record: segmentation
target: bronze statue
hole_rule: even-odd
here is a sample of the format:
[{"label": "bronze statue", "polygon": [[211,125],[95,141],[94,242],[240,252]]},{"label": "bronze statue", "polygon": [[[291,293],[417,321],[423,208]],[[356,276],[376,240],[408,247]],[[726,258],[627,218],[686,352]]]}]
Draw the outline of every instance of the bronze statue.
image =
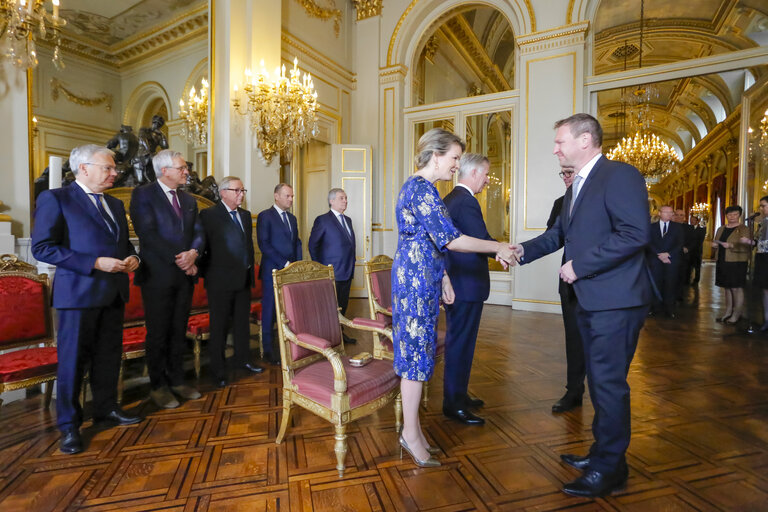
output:
[{"label": "bronze statue", "polygon": [[137,156],[138,162],[134,162],[134,168],[138,176],[140,168],[142,171],[142,182],[155,181],[156,177],[152,164],[152,157],[160,150],[169,148],[167,139],[160,129],[165,123],[164,117],[158,115],[153,115],[151,127],[142,127],[139,131],[139,148]]}]

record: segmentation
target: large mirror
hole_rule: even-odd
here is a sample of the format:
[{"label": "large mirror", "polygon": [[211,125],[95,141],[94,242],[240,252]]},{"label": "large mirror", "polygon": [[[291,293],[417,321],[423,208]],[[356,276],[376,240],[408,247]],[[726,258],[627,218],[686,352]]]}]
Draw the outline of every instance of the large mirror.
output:
[{"label": "large mirror", "polygon": [[[165,147],[184,153],[199,180],[208,176],[208,145],[197,124],[184,122],[183,116],[207,119],[208,102],[199,100],[209,73],[208,21],[209,7],[207,0],[125,0],[118,2],[95,0],[63,0],[59,14],[68,22],[61,32],[60,55],[65,67],[61,70],[52,63],[54,48],[49,42],[40,44],[38,51],[39,65],[32,71],[31,90],[33,122],[33,179],[42,175],[53,155],[66,160],[72,147],[86,143],[107,144],[115,150],[125,172],[116,186],[133,187],[151,178],[140,161],[151,158],[145,152]],[[199,99],[190,106],[190,92]],[[38,180],[36,193],[45,180]]]}]

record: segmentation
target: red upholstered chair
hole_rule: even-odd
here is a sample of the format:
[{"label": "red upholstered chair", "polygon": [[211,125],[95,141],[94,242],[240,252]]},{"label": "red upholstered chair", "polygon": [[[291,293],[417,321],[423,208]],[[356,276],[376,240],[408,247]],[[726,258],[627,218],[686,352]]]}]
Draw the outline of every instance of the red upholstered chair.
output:
[{"label": "red upholstered chair", "polygon": [[47,274],[38,275],[34,266],[18,260],[15,255],[0,255],[0,350],[18,349],[0,354],[0,393],[46,383],[44,404],[47,409],[51,400],[53,385],[57,370],[57,354],[54,346],[50,302],[50,283]]},{"label": "red upholstered chair", "polygon": [[210,315],[208,311],[208,298],[203,279],[198,279],[194,288],[189,318],[187,328],[187,336],[193,340],[194,365],[196,377],[200,378],[201,365],[200,361],[201,355],[201,342],[210,338]]},{"label": "red upholstered chair", "polygon": [[276,442],[281,443],[288,427],[292,405],[298,405],[332,423],[335,429],[335,449],[339,477],[344,475],[347,448],[346,424],[377,410],[395,400],[396,427],[399,431],[402,412],[399,391],[399,379],[394,372],[390,362],[374,359],[362,367],[353,367],[345,354],[341,331],[341,324],[387,336],[390,329],[377,320],[365,319],[348,320],[338,312],[333,268],[313,261],[298,261],[283,269],[273,271],[274,290],[276,294],[276,310],[283,376],[283,418]]},{"label": "red upholstered chair", "polygon": [[256,327],[256,335],[259,341],[259,351],[260,355],[263,355],[263,348],[261,340],[260,331],[262,312],[262,304],[261,302],[263,294],[262,285],[262,281],[258,278],[259,272],[259,266],[257,263],[254,270],[256,278],[254,284],[251,288],[250,320],[250,323]]},{"label": "red upholstered chair", "polygon": [[134,273],[129,273],[130,293],[129,300],[125,307],[124,318],[123,341],[122,348],[123,350],[118,383],[118,402],[122,402],[123,388],[124,361],[144,357],[145,351],[146,327],[144,326],[145,320],[145,314],[141,292],[140,288],[133,286],[134,280]]},{"label": "red upholstered chair", "polygon": [[[370,314],[371,318],[384,322],[390,327],[392,322],[392,306],[391,273],[393,259],[385,255],[378,255],[365,263],[365,274]],[[394,360],[393,343],[391,337],[382,337],[375,333],[373,335],[374,345],[374,358]],[[439,329],[436,348],[436,362],[443,358],[445,348],[445,332]],[[422,404],[425,409],[428,403],[429,382],[424,382],[423,389]]]}]

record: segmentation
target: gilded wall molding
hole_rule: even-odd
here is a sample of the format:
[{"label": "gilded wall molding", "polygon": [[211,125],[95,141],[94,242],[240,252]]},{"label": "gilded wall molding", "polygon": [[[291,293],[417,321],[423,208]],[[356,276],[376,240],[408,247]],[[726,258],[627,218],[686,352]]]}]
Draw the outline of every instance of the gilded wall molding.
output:
[{"label": "gilded wall molding", "polygon": [[551,30],[533,33],[523,36],[517,38],[517,42],[520,48],[521,55],[535,53],[541,51],[560,48],[573,45],[584,44],[586,33],[589,28],[589,21],[578,23],[555,28]]},{"label": "gilded wall molding", "polygon": [[458,51],[466,54],[467,60],[472,66],[477,68],[478,75],[486,78],[486,83],[490,83],[494,89],[490,92],[502,91],[512,89],[506,78],[490,58],[482,44],[475,35],[471,27],[464,18],[456,16],[449,19],[444,26],[446,30],[440,28],[445,38],[452,42]]},{"label": "gilded wall molding", "polygon": [[311,61],[326,70],[334,72],[339,77],[353,90],[356,88],[356,74],[346,68],[340,64],[314,49],[309,45],[288,32],[281,31],[281,40],[287,46],[293,49],[293,53],[298,52],[309,61]]},{"label": "gilded wall molding", "polygon": [[101,92],[98,96],[91,98],[76,95],[65,87],[62,82],[55,78],[52,78],[50,82],[52,99],[55,101],[58,100],[60,93],[69,101],[78,105],[90,107],[96,106],[104,104],[107,112],[111,112],[113,96],[105,92]]},{"label": "gilded wall molding", "polygon": [[408,72],[407,66],[401,65],[397,65],[380,69],[379,74],[379,80],[380,84],[399,82],[403,81],[406,77]]},{"label": "gilded wall molding", "polygon": [[329,19],[333,19],[335,36],[338,38],[340,31],[340,24],[342,17],[342,12],[338,9],[336,9],[334,0],[329,0],[333,8],[324,8],[320,6],[313,0],[296,0],[310,17],[320,19],[324,21]]},{"label": "gilded wall molding", "polygon": [[357,21],[381,15],[383,4],[383,0],[351,0],[357,12]]}]

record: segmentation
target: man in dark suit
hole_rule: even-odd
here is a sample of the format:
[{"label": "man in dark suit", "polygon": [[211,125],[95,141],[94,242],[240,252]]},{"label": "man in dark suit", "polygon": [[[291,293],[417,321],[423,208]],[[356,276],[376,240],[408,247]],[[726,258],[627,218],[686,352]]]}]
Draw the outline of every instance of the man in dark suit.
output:
[{"label": "man in dark suit", "polygon": [[176,397],[195,400],[201,396],[195,388],[184,383],[183,359],[187,323],[197,271],[196,261],[204,246],[204,237],[196,200],[178,188],[186,183],[189,172],[183,154],[169,150],[162,150],[153,157],[153,166],[158,178],[155,182],[136,188],[132,195],[130,207],[132,221],[139,240],[143,265],[135,280],[141,288],[147,328],[146,347],[147,363],[151,386],[150,396],[159,408],[177,408],[180,404]]},{"label": "man in dark suit", "polygon": [[693,272],[693,277],[691,284],[697,287],[699,283],[702,262],[703,250],[703,244],[706,237],[706,225],[700,221],[700,219],[694,216],[691,220],[692,232],[691,237],[691,241],[689,245],[689,266],[685,273],[686,279],[690,279],[691,272]]},{"label": "man in dark suit", "polygon": [[[454,302],[446,305],[446,325],[443,415],[469,425],[483,425],[486,421],[469,409],[484,406],[483,400],[468,396],[468,386],[476,341],[484,303],[489,298],[490,284],[487,254],[475,253],[461,253],[449,251],[447,255],[446,269],[455,294]],[[444,202],[455,226],[465,235],[487,240],[494,240],[487,231],[480,205],[475,195],[480,193],[489,182],[489,160],[481,154],[467,153],[461,156],[457,186],[445,197]]]},{"label": "man in dark suit", "polygon": [[[556,413],[565,412],[582,405],[586,370],[583,347],[576,318],[576,311],[577,301],[572,285],[560,279],[558,289],[561,300],[561,307],[565,332],[567,375],[566,394],[552,406],[552,412]],[[555,200],[547,224],[547,230],[551,229],[560,215],[565,196],[564,195]],[[571,167],[563,167],[559,173],[567,189],[572,185],[575,175],[575,170]],[[564,256],[561,264],[565,263]]]},{"label": "man in dark suit", "polygon": [[[310,235],[308,246],[311,259],[326,265],[332,265],[334,269],[337,299],[342,315],[346,315],[352,281],[354,276],[356,247],[354,230],[351,219],[344,214],[347,207],[348,199],[344,190],[340,188],[334,188],[329,191],[328,200],[330,209],[328,213],[316,217]],[[356,343],[356,339],[343,332],[344,342],[348,344]]]},{"label": "man in dark suit", "polygon": [[529,241],[515,247],[517,260],[526,264],[564,247],[564,262],[559,271],[562,280],[574,286],[577,304],[577,321],[584,346],[590,395],[595,411],[592,426],[594,441],[587,456],[564,454],[560,457],[568,464],[585,472],[577,479],[565,485],[563,491],[570,495],[589,497],[605,496],[625,485],[629,475],[625,455],[630,439],[630,391],[626,379],[648,308],[651,292],[644,252],[650,237],[646,187],[642,175],[632,166],[607,159],[601,154],[602,130],[597,120],[588,114],[577,114],[556,123],[554,154],[559,158],[561,166],[571,166],[578,171],[573,184],[566,192],[561,213],[552,229]]},{"label": "man in dark suit", "polygon": [[32,253],[37,260],[57,266],[53,284],[53,307],[58,310],[57,367],[57,425],[62,434],[60,450],[69,455],[83,450],[79,429],[83,418],[79,398],[84,370],[89,371],[93,400],[93,416],[95,421],[109,420],[124,425],[138,423],[141,418],[126,413],[117,405],[117,388],[122,350],[122,333],[124,306],[129,298],[128,274],[139,266],[139,260],[128,238],[128,227],[122,201],[102,193],[112,187],[117,175],[112,150],[95,145],[87,145],[72,149],[69,162],[77,180],[70,186],[42,192],[38,198],[32,240]]},{"label": "man in dark suit", "polygon": [[682,229],[683,237],[682,253],[678,263],[678,273],[677,300],[683,302],[686,288],[690,283],[690,274],[688,270],[690,267],[690,261],[695,232],[694,231],[694,225],[688,224],[684,209],[676,209],[673,218],[673,222],[678,223]]},{"label": "man in dark suit", "polygon": [[659,209],[659,221],[650,224],[650,241],[647,251],[647,258],[654,281],[662,297],[653,299],[652,314],[658,314],[663,310],[668,317],[675,318],[675,304],[678,296],[679,284],[679,274],[685,236],[682,225],[673,221],[674,211],[671,206],[665,205]]},{"label": "man in dark suit", "polygon": [[262,343],[264,351],[263,358],[272,364],[280,364],[279,348],[275,347],[273,341],[273,325],[276,319],[272,276],[272,269],[281,269],[291,263],[302,259],[302,247],[298,232],[298,227],[296,217],[288,211],[292,207],[294,194],[292,187],[284,183],[279,183],[274,190],[274,205],[258,214],[257,221],[257,242],[262,253],[259,275],[263,285],[262,310]]},{"label": "man in dark suit", "polygon": [[210,363],[215,383],[221,388],[226,386],[225,351],[227,333],[231,325],[233,334],[235,366],[242,368],[251,373],[262,373],[263,369],[250,363],[250,290],[255,281],[251,215],[249,211],[240,208],[246,193],[241,180],[236,177],[229,176],[222,179],[219,185],[221,201],[199,213],[205,234],[206,248],[201,260],[201,274],[204,278],[209,300],[211,327],[209,345]]}]

